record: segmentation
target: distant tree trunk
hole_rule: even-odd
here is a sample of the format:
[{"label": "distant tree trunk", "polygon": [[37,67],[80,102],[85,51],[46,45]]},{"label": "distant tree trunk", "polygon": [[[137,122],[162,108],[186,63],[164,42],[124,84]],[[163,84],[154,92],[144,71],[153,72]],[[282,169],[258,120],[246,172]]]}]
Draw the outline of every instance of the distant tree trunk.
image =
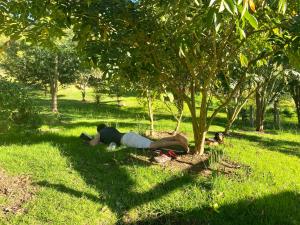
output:
[{"label": "distant tree trunk", "polygon": [[247,111],[245,109],[241,109],[242,124],[242,127],[245,127],[246,125],[247,115]]},{"label": "distant tree trunk", "polygon": [[95,96],[96,104],[100,104],[100,95],[96,94]]},{"label": "distant tree trunk", "polygon": [[300,85],[294,85],[290,87],[290,91],[293,99],[295,103],[296,109],[298,120],[298,126],[300,129]]},{"label": "distant tree trunk", "polygon": [[81,91],[82,97],[82,102],[86,102],[85,96],[86,98],[86,85],[82,85]]},{"label": "distant tree trunk", "polygon": [[227,135],[229,134],[229,130],[231,129],[232,125],[236,118],[237,114],[234,113],[234,111],[233,107],[227,107],[227,123],[225,127],[224,133]]},{"label": "distant tree trunk", "polygon": [[48,93],[47,85],[44,85],[44,96],[46,97]]},{"label": "distant tree trunk", "polygon": [[119,107],[125,106],[124,105],[122,101],[121,97],[118,93],[117,96],[117,103]]},{"label": "distant tree trunk", "polygon": [[58,85],[58,78],[59,74],[58,69],[58,56],[56,56],[55,59],[55,66],[53,75],[50,82],[51,101],[51,106],[52,112],[53,112],[57,113],[58,111],[57,99]]},{"label": "distant tree trunk", "polygon": [[150,123],[150,136],[152,136],[154,131],[154,120],[153,111],[152,98],[151,94],[149,90],[147,90],[147,100],[148,108],[148,112]]},{"label": "distant tree trunk", "polygon": [[253,127],[254,127],[254,115],[253,117],[254,113],[254,109],[252,105],[251,105],[249,109],[250,113],[249,111],[250,116],[249,114],[250,120],[249,118],[250,122],[250,126]]},{"label": "distant tree trunk", "polygon": [[264,130],[264,117],[265,111],[264,96],[260,94],[258,90],[256,92],[256,124],[256,131],[263,132]]},{"label": "distant tree trunk", "polygon": [[278,104],[279,102],[277,98],[274,102],[273,109],[273,114],[274,128],[276,129],[280,129],[280,117],[279,113]]},{"label": "distant tree trunk", "polygon": [[[234,122],[242,109],[247,102],[249,98],[252,94],[254,92],[250,92],[243,100],[240,100],[236,99],[235,102],[236,102],[234,107],[232,107],[228,108],[227,113],[227,122],[224,133],[227,134],[228,134],[231,127]],[[245,125],[245,115],[243,116],[242,114],[243,125]]]}]

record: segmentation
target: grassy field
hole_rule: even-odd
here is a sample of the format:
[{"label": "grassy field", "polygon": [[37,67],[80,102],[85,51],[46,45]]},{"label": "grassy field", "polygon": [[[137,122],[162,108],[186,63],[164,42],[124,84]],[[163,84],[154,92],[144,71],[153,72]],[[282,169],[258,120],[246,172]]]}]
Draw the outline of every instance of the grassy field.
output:
[{"label": "grassy field", "polygon": [[[26,210],[22,213],[0,214],[1,224],[196,224],[228,224],[300,225],[300,134],[295,130],[268,131],[264,134],[259,134],[250,130],[246,131],[236,130],[239,134],[226,139],[224,150],[227,157],[243,166],[232,175],[213,173],[210,177],[187,171],[180,171],[157,165],[139,159],[138,155],[147,155],[147,152],[121,147],[113,151],[107,151],[104,146],[90,147],[84,145],[78,137],[81,132],[95,133],[95,127],[98,123],[103,122],[114,125],[122,131],[132,130],[142,132],[146,130],[148,126],[146,111],[141,103],[133,97],[124,98],[125,107],[117,107],[114,99],[106,97],[100,105],[92,103],[91,93],[88,94],[88,103],[81,103],[79,90],[69,88],[60,92],[59,115],[55,117],[49,113],[49,99],[44,97],[36,101],[42,112],[44,123],[39,132],[18,132],[0,133],[0,168],[5,170],[10,176],[29,175],[36,189],[33,198],[22,206]],[[175,123],[162,106],[156,105],[156,126],[157,130],[173,130]],[[192,143],[192,137],[190,119],[186,111],[181,131],[188,134]],[[222,131],[225,121],[225,115],[220,114],[210,131]],[[290,123],[296,123],[296,118],[286,119]],[[4,200],[0,196],[0,205]]]}]

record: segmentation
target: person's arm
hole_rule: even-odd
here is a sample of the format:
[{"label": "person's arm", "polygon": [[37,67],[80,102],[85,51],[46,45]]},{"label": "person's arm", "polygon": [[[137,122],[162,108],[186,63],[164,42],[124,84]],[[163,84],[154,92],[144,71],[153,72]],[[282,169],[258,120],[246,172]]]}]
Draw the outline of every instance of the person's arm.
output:
[{"label": "person's arm", "polygon": [[97,146],[96,145],[101,143],[100,140],[100,133],[97,133],[94,138],[90,141],[89,140],[89,145],[93,146]]}]

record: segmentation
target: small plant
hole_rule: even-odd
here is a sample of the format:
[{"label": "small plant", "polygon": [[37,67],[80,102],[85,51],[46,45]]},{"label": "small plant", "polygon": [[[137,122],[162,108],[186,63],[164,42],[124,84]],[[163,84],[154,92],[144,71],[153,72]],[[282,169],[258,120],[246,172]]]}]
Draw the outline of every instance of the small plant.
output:
[{"label": "small plant", "polygon": [[210,154],[209,161],[209,165],[212,165],[219,162],[223,159],[224,155],[224,147],[216,146],[211,146],[209,150]]}]

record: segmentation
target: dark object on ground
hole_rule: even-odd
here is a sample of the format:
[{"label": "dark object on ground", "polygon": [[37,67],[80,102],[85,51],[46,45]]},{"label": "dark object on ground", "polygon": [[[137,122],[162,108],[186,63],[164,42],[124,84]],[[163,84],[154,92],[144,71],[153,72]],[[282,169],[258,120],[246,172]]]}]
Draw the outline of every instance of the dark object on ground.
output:
[{"label": "dark object on ground", "polygon": [[214,139],[220,143],[223,143],[224,139],[224,134],[220,132],[216,133],[215,132],[215,136]]},{"label": "dark object on ground", "polygon": [[94,138],[93,137],[85,133],[81,133],[80,138],[84,140],[85,141],[90,141]]},{"label": "dark object on ground", "polygon": [[173,145],[175,146],[170,146],[163,148],[159,148],[152,151],[158,155],[152,159],[158,163],[165,163],[173,159],[177,159],[178,156],[176,155],[182,155],[187,154],[187,152],[182,146],[178,145]]},{"label": "dark object on ground", "polygon": [[158,148],[157,150],[161,150],[164,154],[168,153],[170,150],[174,152],[177,155],[182,155],[187,154],[187,152],[185,148],[179,145],[174,145],[170,146],[162,148]]},{"label": "dark object on ground", "polygon": [[224,134],[220,132],[219,132],[215,133],[215,134],[214,138],[206,138],[205,140],[205,144],[210,145],[218,145],[223,143],[224,141]]}]

